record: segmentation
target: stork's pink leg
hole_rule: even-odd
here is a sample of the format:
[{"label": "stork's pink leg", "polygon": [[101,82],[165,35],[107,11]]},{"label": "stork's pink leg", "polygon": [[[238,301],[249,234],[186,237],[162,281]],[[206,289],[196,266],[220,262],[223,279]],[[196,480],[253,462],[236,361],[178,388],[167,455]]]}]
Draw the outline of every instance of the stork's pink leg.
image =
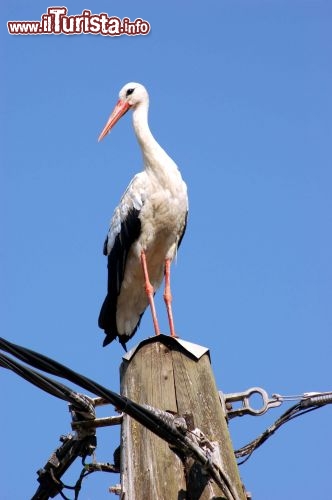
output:
[{"label": "stork's pink leg", "polygon": [[166,258],[165,263],[165,286],[164,295],[163,295],[166,306],[169,323],[170,329],[170,335],[173,337],[177,337],[176,333],[175,333],[173,316],[172,309],[171,305],[172,299],[170,284],[170,272],[171,260]]},{"label": "stork's pink leg", "polygon": [[141,256],[141,261],[144,275],[145,285],[145,290],[148,297],[150,307],[154,326],[155,334],[158,335],[160,334],[159,324],[158,323],[154,301],[153,294],[154,294],[154,290],[149,278],[146,260],[146,256],[144,251],[142,251]]}]

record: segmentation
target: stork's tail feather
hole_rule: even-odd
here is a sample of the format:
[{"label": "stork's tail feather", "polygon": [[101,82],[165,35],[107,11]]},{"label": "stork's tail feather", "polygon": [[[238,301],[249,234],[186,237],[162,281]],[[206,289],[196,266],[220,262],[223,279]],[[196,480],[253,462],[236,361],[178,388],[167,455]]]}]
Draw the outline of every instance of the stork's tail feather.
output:
[{"label": "stork's tail feather", "polygon": [[116,323],[116,312],[115,307],[110,298],[108,293],[102,305],[99,316],[98,321],[98,326],[105,332],[106,336],[103,343],[103,347],[109,344],[114,340],[115,340],[118,334]]},{"label": "stork's tail feather", "polygon": [[119,337],[119,342],[122,346],[126,353],[127,351],[126,342],[129,340],[127,336],[125,339],[121,339],[121,337]]},{"label": "stork's tail feather", "polygon": [[106,336],[103,342],[103,347],[107,346],[109,344],[115,340],[117,336],[118,336],[119,340],[119,342],[122,346],[125,351],[127,352],[126,343],[129,340],[128,337],[125,337],[125,339],[123,339],[119,336],[118,335],[105,332]]},{"label": "stork's tail feather", "polygon": [[120,343],[127,353],[126,343],[130,340],[137,330],[140,324],[141,319],[144,313],[144,310],[141,314],[136,325],[130,334],[120,334],[118,331],[116,321],[116,307],[110,298],[108,293],[102,305],[100,312],[98,320],[98,327],[105,331],[106,336],[103,342],[103,348],[109,344],[118,337]]},{"label": "stork's tail feather", "polygon": [[107,346],[109,344],[114,340],[116,339],[116,335],[108,334],[110,333],[105,332],[106,336],[104,339],[103,343],[103,347]]}]

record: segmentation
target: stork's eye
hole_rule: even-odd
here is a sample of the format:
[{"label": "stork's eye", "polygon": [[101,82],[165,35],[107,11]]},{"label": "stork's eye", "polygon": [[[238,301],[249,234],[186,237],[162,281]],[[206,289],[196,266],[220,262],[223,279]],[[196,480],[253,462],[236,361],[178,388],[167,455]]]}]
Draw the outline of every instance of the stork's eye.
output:
[{"label": "stork's eye", "polygon": [[126,93],[126,97],[127,97],[133,93],[134,92],[134,88],[131,88],[127,90]]}]

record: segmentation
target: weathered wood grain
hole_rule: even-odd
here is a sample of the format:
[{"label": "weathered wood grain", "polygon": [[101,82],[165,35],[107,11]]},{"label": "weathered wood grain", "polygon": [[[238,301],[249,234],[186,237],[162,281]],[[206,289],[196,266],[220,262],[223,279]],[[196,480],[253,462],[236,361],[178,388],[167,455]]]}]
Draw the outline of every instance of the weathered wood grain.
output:
[{"label": "weathered wood grain", "polygon": [[[239,497],[245,499],[224,414],[220,402],[208,354],[204,354],[198,361],[176,342],[167,342],[165,346],[164,339],[156,337],[149,343],[142,343],[129,362],[124,360],[121,366],[121,390],[122,394],[141,404],[145,403],[162,410],[185,416],[190,429],[199,428],[209,440],[218,443],[222,464],[239,493]],[[192,459],[187,459],[183,462],[169,447],[167,443],[153,434],[128,416],[124,416],[121,434],[121,480],[124,500],[203,500],[224,498],[221,491]]]}]

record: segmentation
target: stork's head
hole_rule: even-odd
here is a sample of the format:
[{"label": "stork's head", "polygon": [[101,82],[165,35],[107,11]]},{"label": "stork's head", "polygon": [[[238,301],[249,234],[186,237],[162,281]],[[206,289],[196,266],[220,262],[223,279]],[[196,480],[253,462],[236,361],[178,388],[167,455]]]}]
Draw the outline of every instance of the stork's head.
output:
[{"label": "stork's head", "polygon": [[128,103],[130,107],[134,107],[141,102],[148,101],[148,95],[147,91],[143,85],[134,82],[130,82],[125,85],[119,92],[119,100],[123,101]]},{"label": "stork's head", "polygon": [[147,91],[144,86],[138,83],[130,82],[125,85],[119,92],[119,99],[105,126],[100,135],[98,139],[98,142],[102,140],[109,132],[111,129],[124,114],[131,108],[135,108],[141,103],[148,104],[149,99]]}]

